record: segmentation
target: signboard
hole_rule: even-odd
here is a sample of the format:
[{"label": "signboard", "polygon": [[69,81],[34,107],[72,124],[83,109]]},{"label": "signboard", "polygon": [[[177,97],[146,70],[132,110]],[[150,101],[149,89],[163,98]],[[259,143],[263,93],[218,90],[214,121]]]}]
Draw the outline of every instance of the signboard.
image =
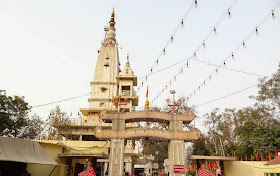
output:
[{"label": "signboard", "polygon": [[185,174],[185,166],[183,165],[173,165],[173,170],[174,168],[173,172],[179,174]]},{"label": "signboard", "polygon": [[90,168],[84,171],[79,173],[78,176],[96,176],[95,172],[93,168]]}]

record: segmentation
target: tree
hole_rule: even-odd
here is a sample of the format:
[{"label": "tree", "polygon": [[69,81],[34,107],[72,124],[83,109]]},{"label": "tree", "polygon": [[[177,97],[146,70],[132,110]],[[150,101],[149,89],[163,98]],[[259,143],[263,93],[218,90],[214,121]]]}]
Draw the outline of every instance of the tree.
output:
[{"label": "tree", "polygon": [[11,137],[24,138],[35,138],[42,130],[42,128],[32,128],[32,133],[31,131],[31,127],[28,126],[30,125],[34,127],[43,123],[37,115],[36,118],[29,118],[28,115],[30,111],[31,107],[25,101],[23,96],[7,96],[5,91],[4,90],[0,90],[0,133],[1,137],[2,135]]},{"label": "tree", "polygon": [[[208,128],[207,138],[208,138],[211,145],[207,145],[210,152],[213,155],[217,154],[220,155],[224,154],[230,156],[234,150],[236,156],[243,156],[262,152],[263,154],[280,148],[280,138],[279,140],[280,128],[279,114],[280,106],[280,65],[276,73],[272,74],[271,79],[265,78],[260,79],[258,86],[259,90],[257,96],[251,96],[252,99],[255,100],[255,104],[238,110],[234,109],[226,109],[222,112],[217,108],[210,113],[203,115],[206,119],[205,124]],[[214,148],[216,153],[210,151]]]},{"label": "tree", "polygon": [[195,155],[204,155],[209,156],[210,154],[210,152],[206,144],[206,139],[203,135],[199,140],[194,142],[193,145],[193,149],[192,154]]},{"label": "tree", "polygon": [[62,111],[59,106],[56,106],[56,108],[52,110],[51,110],[48,121],[47,123],[49,124],[48,131],[49,136],[53,136],[52,137],[56,136],[60,139],[62,136],[63,135],[67,138],[71,138],[72,134],[72,131],[70,125],[71,122],[69,118],[65,112],[62,112]]}]

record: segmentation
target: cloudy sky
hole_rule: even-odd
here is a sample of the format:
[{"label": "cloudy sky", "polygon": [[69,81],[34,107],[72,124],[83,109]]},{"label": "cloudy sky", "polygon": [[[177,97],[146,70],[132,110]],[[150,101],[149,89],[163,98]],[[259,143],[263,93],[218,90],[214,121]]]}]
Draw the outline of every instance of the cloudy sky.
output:
[{"label": "cloudy sky", "polygon": [[[99,48],[104,37],[104,26],[108,25],[111,12],[114,6],[116,15],[116,36],[120,49],[120,60],[123,68],[128,51],[130,56],[131,66],[138,78],[139,85],[144,79],[139,79],[148,73],[176,28],[194,1],[188,0],[141,1],[117,0],[100,1],[88,0],[79,1],[75,0],[0,0],[0,88],[6,90],[8,95],[22,95],[31,106],[35,106],[87,94],[90,90],[90,81],[92,81]],[[200,48],[196,54],[197,59],[211,64],[206,64],[193,60],[189,61],[188,68],[184,66],[184,72],[176,77],[176,81],[169,82],[187,61],[150,76],[138,93],[140,100],[139,105],[141,109],[144,105],[146,85],[149,84],[149,99],[153,99],[168,83],[168,88],[153,104],[159,106],[165,105],[165,99],[171,97],[169,92],[170,88],[176,90],[176,99],[181,95],[189,96],[196,89],[196,93],[191,100],[190,105],[198,105],[223,96],[257,84],[260,75],[268,76],[275,72],[280,61],[280,18],[279,7],[274,11],[276,19],[269,17],[258,29],[259,35],[254,34],[245,42],[246,48],[241,47],[234,55],[234,59],[230,59],[225,63],[228,68],[254,74],[246,74],[226,69],[220,69],[217,74],[213,75],[199,91],[197,87],[217,69],[212,64],[222,65],[224,61],[263,20],[279,2],[278,0],[238,0],[230,10],[231,18],[225,17],[217,27],[217,34],[212,33],[206,41],[206,49]],[[198,6],[190,10],[184,21],[184,28],[180,27],[174,35],[174,42],[169,44],[166,48],[166,55],[160,57],[158,66],[153,67],[153,72],[164,68],[190,57],[211,31],[235,0],[198,0]],[[234,107],[239,108],[253,104],[248,97],[257,93],[257,88],[252,88],[238,94],[197,107],[199,117],[217,107],[221,109]],[[46,119],[51,109],[58,105],[66,112],[76,114],[80,108],[88,107],[88,95],[73,100],[41,107],[33,108],[31,114],[35,113]],[[196,123],[202,128],[203,119],[197,119]]]}]

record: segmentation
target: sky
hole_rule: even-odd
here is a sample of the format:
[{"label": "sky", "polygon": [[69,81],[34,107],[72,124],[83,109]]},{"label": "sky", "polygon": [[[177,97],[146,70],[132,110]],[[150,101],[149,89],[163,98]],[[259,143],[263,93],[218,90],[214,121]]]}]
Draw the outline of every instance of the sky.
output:
[{"label": "sky", "polygon": [[[105,34],[104,27],[108,25],[112,9],[115,8],[116,26],[116,38],[118,42],[121,66],[123,68],[128,52],[130,56],[130,63],[140,85],[145,78],[139,79],[148,73],[176,28],[194,1],[188,0],[167,1],[169,0],[141,1],[117,0],[98,1],[90,0],[77,1],[73,0],[30,0],[0,0],[0,89],[6,90],[8,95],[23,95],[30,106],[35,106],[87,94],[90,92],[90,83],[93,79],[95,66],[99,50]],[[201,49],[196,54],[198,59],[210,63],[220,65],[242,42],[250,33],[279,2],[278,0],[237,0],[231,11],[231,18],[225,17],[217,27],[217,34],[213,34],[206,40],[206,49]],[[189,104],[197,105],[257,84],[259,76],[246,74],[225,69],[221,69],[199,91],[195,89],[217,68],[211,65],[191,60],[184,70],[160,97],[152,104],[158,106],[166,106],[166,99],[171,97],[169,90],[176,89],[176,100],[181,96],[188,96],[191,92],[196,91]],[[190,57],[221,18],[235,0],[198,0],[198,6],[190,10],[184,21],[184,28],[179,28],[173,36],[174,42],[165,47],[166,55],[160,57],[158,65],[153,68],[153,72],[159,70]],[[246,42],[246,48],[240,48],[234,55],[234,59],[229,59],[226,63],[227,68],[239,70],[265,76],[269,76],[276,71],[280,60],[279,48],[280,44],[280,9],[278,7],[275,11],[275,20],[270,16],[258,29],[259,35],[253,34]],[[149,100],[153,99],[176,74],[186,62],[184,62],[166,70],[150,76],[138,93],[139,99],[139,109],[144,106],[146,86],[149,85]],[[235,95],[197,107],[197,116],[201,117],[215,108],[240,108],[248,106],[254,102],[248,96],[257,94],[257,88],[255,87]],[[89,107],[88,96],[50,105],[32,108],[31,114],[37,113],[44,121],[48,117],[50,110],[59,105],[63,111],[76,115],[80,108]],[[204,131],[203,119],[197,118],[195,124]]]}]

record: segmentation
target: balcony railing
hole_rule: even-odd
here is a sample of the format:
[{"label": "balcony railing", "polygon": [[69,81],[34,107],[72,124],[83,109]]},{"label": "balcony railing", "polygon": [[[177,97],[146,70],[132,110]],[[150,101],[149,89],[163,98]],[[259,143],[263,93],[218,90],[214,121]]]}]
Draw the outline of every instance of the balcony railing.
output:
[{"label": "balcony railing", "polygon": [[137,145],[126,145],[125,148],[125,153],[135,154],[139,154],[139,146]]},{"label": "balcony railing", "polygon": [[130,90],[122,90],[122,96],[130,96]]},{"label": "balcony railing", "polygon": [[[87,120],[80,118],[69,118],[70,122],[70,126],[94,126],[107,127],[111,127],[112,125],[112,123],[108,123],[100,122],[92,120]],[[131,128],[139,127],[140,126],[136,123],[126,123],[126,127]],[[55,119],[54,121],[51,117],[51,125],[55,125]]]}]

